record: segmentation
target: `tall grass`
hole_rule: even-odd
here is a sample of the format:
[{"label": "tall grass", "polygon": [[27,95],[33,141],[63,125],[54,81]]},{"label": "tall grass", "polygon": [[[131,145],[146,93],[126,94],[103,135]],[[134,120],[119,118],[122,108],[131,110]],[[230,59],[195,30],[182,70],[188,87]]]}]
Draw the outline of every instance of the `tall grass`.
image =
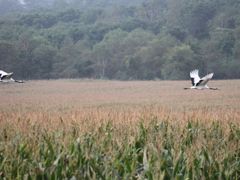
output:
[{"label": "tall grass", "polygon": [[183,83],[188,86],[190,82],[177,82],[156,81],[134,82],[98,81],[34,81],[18,85],[11,84],[0,86],[0,179],[118,179],[210,179],[240,179],[240,95],[239,91],[240,81],[215,81],[213,86],[219,87],[221,91],[189,91],[179,90]]},{"label": "tall grass", "polygon": [[45,131],[39,126],[30,125],[29,135],[25,135],[10,126],[1,129],[0,142],[1,140],[0,153],[0,179],[7,179],[99,179],[206,179],[240,179],[240,129],[238,125],[233,123],[221,123],[218,121],[213,121],[207,124],[197,120],[190,120],[185,123],[174,123],[166,119],[158,119],[156,116],[149,119],[141,119],[136,125],[135,132],[127,131],[115,125],[110,120],[97,127],[92,124],[94,130],[87,132],[80,132],[78,128],[81,124],[76,124],[70,128],[65,130],[61,129],[52,131]]}]

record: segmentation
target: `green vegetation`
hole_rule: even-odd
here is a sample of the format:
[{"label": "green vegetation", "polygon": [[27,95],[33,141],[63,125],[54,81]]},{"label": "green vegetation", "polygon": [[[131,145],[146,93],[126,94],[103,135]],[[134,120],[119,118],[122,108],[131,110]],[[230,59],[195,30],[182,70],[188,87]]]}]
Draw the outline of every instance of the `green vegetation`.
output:
[{"label": "green vegetation", "polygon": [[178,81],[134,81],[128,82],[124,81],[74,80],[42,80],[38,81],[30,81],[21,85],[6,85],[0,86],[0,90],[2,94],[0,104],[0,179],[112,179],[207,179],[217,179],[236,180],[240,179],[240,90],[240,80],[233,80],[215,81],[217,87],[221,87],[221,91],[189,91],[179,90],[180,85],[188,82]]},{"label": "green vegetation", "polygon": [[[168,121],[158,121],[155,119],[147,126],[140,123],[137,128],[137,132],[131,135],[127,132],[115,127],[108,123],[93,131],[83,134],[78,131],[78,126],[72,127],[71,132],[59,131],[55,132],[43,131],[36,127],[31,127],[35,130],[27,137],[17,133],[12,134],[11,128],[5,128],[0,136],[1,140],[0,159],[0,177],[8,179],[61,179],[65,178],[80,179],[135,179],[139,178],[156,179],[240,179],[240,130],[238,125],[230,124],[226,128],[218,122],[206,124],[194,121],[190,121],[182,127],[176,124],[169,123]],[[69,139],[67,143],[63,143],[65,139]]]},{"label": "green vegetation", "polygon": [[27,1],[25,9],[14,1],[4,1],[0,2],[0,43],[0,59],[1,69],[8,71],[14,71],[19,78],[31,79],[66,78],[99,78],[128,80],[133,79],[188,79],[188,72],[194,68],[202,69],[203,74],[211,71],[215,71],[215,78],[221,79],[226,78],[240,78],[240,54],[239,50],[240,44],[240,4],[239,0],[191,0],[152,0],[145,2],[136,0],[129,2],[125,0],[114,1],[104,0],[82,1],[51,1]]}]

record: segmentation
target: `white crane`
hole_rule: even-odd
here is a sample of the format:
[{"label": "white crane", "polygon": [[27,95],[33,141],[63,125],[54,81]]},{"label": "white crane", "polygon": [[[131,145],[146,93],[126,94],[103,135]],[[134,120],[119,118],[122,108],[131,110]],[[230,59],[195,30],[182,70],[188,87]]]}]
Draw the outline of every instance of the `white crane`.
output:
[{"label": "white crane", "polygon": [[15,80],[12,78],[13,74],[13,72],[9,73],[8,73],[4,71],[0,70],[0,82],[12,82],[23,83],[23,81],[21,80]]},{"label": "white crane", "polygon": [[213,77],[214,73],[207,74],[207,75],[201,78],[199,76],[199,71],[200,70],[196,69],[190,72],[190,76],[192,84],[192,87],[188,88],[183,88],[186,89],[205,89],[218,90],[218,88],[210,88],[207,86],[207,82]]}]

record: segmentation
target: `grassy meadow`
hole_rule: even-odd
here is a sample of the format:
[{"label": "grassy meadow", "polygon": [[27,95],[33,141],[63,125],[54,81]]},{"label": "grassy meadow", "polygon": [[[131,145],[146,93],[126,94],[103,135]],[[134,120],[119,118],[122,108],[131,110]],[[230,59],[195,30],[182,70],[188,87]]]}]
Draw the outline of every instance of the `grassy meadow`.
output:
[{"label": "grassy meadow", "polygon": [[209,90],[182,90],[190,85],[190,81],[118,81],[84,80],[42,80],[40,81],[31,81],[21,84],[10,84],[4,83],[0,84],[0,179],[167,179],[240,179],[240,80],[210,81],[209,86],[221,88],[217,91]]}]

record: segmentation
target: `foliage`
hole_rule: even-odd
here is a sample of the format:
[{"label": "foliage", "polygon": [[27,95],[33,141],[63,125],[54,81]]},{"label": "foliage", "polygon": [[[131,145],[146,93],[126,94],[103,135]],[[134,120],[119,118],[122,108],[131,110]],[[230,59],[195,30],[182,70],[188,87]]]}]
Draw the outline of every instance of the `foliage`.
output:
[{"label": "foliage", "polygon": [[[233,124],[228,124],[229,133],[224,135],[225,129],[219,122],[214,122],[208,127],[202,123],[194,121],[190,121],[183,127],[169,123],[168,121],[158,121],[154,120],[147,126],[141,123],[139,124],[137,133],[133,137],[128,136],[120,138],[117,134],[119,130],[115,128],[109,123],[101,126],[95,131],[86,133],[80,136],[76,129],[72,135],[61,131],[57,132],[45,132],[35,128],[36,134],[28,137],[21,136],[17,134],[9,136],[12,132],[6,129],[1,133],[0,166],[0,177],[4,179],[73,179],[135,179],[139,178],[154,179],[240,179],[240,158],[239,145],[240,131],[239,127]],[[68,137],[69,143],[64,144],[62,140]]]},{"label": "foliage", "polygon": [[189,70],[196,68],[200,68],[206,73],[211,71],[215,72],[215,78],[240,78],[239,70],[239,38],[240,26],[239,1],[209,0],[198,1],[178,0],[157,0],[145,1],[137,0],[129,2],[125,0],[114,1],[106,0],[80,1],[56,1],[52,0],[38,1],[26,1],[24,6],[15,1],[7,1],[1,0],[0,5],[0,53],[1,70],[14,71],[19,78],[35,79],[46,78],[76,78],[80,77],[91,78],[122,79],[187,79]]}]

